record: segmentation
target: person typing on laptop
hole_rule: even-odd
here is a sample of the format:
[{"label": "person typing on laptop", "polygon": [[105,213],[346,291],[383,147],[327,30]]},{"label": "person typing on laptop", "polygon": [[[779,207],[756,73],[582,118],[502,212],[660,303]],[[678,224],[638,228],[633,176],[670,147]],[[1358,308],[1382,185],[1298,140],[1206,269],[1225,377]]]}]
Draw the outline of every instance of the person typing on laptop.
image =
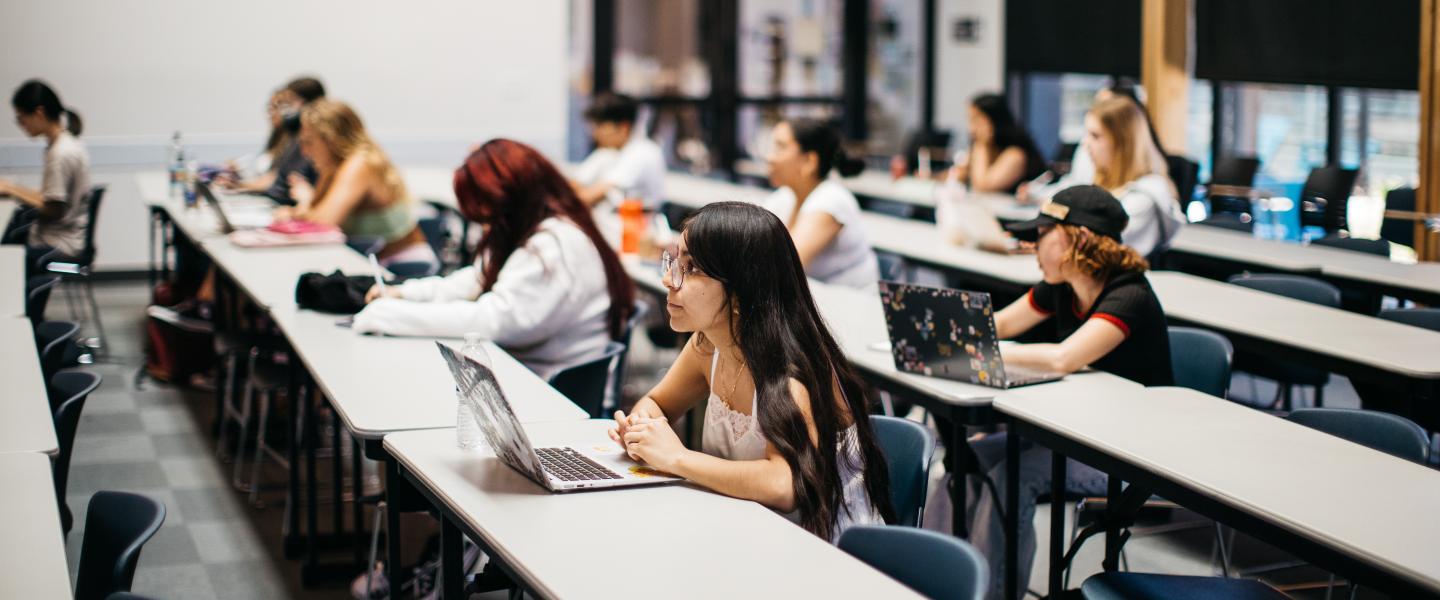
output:
[{"label": "person typing on laptop", "polygon": [[[1017,344],[1001,349],[1004,363],[1072,374],[1087,365],[1150,386],[1173,385],[1166,320],[1160,303],[1144,274],[1149,264],[1134,250],[1119,241],[1129,219],[1119,201],[1103,188],[1087,185],[1069,188],[1058,193],[1037,218],[1008,226],[1018,238],[1035,243],[1043,280],[1021,298],[995,314],[998,337],[1012,338],[1043,325],[1052,324],[1055,343]],[[1029,444],[1021,447],[1020,488],[1019,582],[1027,584],[1036,547],[1033,519],[1037,497],[1050,491],[1050,450]],[[972,497],[978,498],[971,511],[971,542],[991,560],[991,597],[999,597],[1004,584],[1004,525],[997,498],[982,487],[983,478],[971,477]],[[1003,432],[972,443],[980,473],[986,473],[998,491],[1005,489],[1005,437]],[[1071,460],[1065,488],[1071,494],[1104,495],[1107,483],[1106,474]]]},{"label": "person typing on laptop", "polygon": [[[662,381],[635,405],[630,415],[618,411],[611,435],[632,457],[720,493],[760,503],[795,520],[814,535],[833,542],[848,525],[894,522],[886,463],[870,425],[863,386],[818,314],[799,256],[783,221],[764,208],[749,203],[725,202],[705,206],[686,222],[677,250],[664,254],[661,267],[671,327],[694,334]],[[708,397],[701,451],[687,450],[669,423]]]}]

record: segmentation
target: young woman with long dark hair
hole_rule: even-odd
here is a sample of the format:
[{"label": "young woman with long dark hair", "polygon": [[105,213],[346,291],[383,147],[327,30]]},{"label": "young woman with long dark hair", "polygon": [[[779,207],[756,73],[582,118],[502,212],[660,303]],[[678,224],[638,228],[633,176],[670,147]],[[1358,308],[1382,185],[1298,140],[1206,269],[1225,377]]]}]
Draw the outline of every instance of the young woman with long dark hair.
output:
[{"label": "young woman with long dark hair", "polygon": [[[25,82],[13,93],[12,102],[17,124],[30,137],[44,137],[46,141],[40,189],[31,189],[0,177],[0,195],[18,199],[25,207],[34,211],[27,240],[27,273],[39,265],[34,264],[41,256],[54,251],[69,257],[77,257],[83,250],[86,229],[89,223],[89,156],[86,147],[78,138],[82,129],[82,122],[78,114],[63,105],[57,93],[46,83],[33,79]],[[17,219],[17,226],[28,221]]]},{"label": "young woman with long dark hair", "polygon": [[599,357],[609,341],[620,339],[633,306],[634,288],[617,255],[600,234],[587,207],[582,204],[563,175],[535,149],[515,141],[497,138],[478,147],[455,172],[454,187],[461,213],[484,229],[474,264],[448,276],[417,279],[390,288],[383,299],[377,287],[369,292],[370,304],[354,318],[356,331],[401,335],[459,337],[474,331],[499,345],[544,378]]},{"label": "young woman with long dark hair", "polygon": [[[676,254],[663,257],[662,271],[671,326],[678,331],[695,333],[662,381],[634,406],[630,414],[616,412],[617,427],[610,433],[633,457],[723,494],[753,500],[793,518],[814,535],[833,542],[848,525],[894,521],[887,467],[868,418],[864,388],[818,314],[799,256],[783,221],[754,204],[723,202],[704,207],[686,222]],[[687,450],[669,424],[707,397],[702,450]]]},{"label": "young woman with long dark hair", "polygon": [[1018,185],[1039,175],[1045,168],[1044,159],[1030,135],[1017,121],[1003,96],[992,94],[980,94],[973,99],[969,108],[969,126],[971,142],[966,162],[956,165],[955,169],[958,179],[969,184],[974,191],[1013,193]]}]

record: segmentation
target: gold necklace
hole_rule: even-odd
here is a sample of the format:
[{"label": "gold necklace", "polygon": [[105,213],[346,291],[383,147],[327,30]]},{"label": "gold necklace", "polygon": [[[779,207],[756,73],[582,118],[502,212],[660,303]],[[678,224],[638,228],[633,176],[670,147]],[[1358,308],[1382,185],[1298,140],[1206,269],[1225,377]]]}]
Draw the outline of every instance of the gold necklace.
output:
[{"label": "gold necklace", "polygon": [[[726,401],[733,408],[733,404],[728,400],[734,397],[734,393],[738,386],[741,375],[740,366],[744,363],[737,360],[736,370],[731,380],[732,382],[729,391],[722,399]],[[724,358],[723,353],[720,358]],[[719,352],[718,347],[716,352]]]}]

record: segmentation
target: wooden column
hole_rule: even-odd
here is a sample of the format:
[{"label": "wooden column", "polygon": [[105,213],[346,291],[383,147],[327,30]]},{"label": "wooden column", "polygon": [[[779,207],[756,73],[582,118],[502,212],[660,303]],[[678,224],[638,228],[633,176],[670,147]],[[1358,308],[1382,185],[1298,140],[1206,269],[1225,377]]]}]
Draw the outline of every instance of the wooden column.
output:
[{"label": "wooden column", "polygon": [[1167,153],[1184,154],[1189,80],[1188,70],[1189,22],[1191,9],[1189,0],[1142,0],[1142,34],[1141,57],[1142,83],[1148,97],[1148,108],[1158,136]]},{"label": "wooden column", "polygon": [[[1440,214],[1440,29],[1440,0],[1422,0],[1419,86],[1421,109],[1419,129],[1419,170],[1420,182],[1417,190],[1416,211],[1422,214]],[[1440,235],[1427,232],[1421,223],[1416,222],[1415,247],[1421,260],[1433,261],[1440,260]]]}]

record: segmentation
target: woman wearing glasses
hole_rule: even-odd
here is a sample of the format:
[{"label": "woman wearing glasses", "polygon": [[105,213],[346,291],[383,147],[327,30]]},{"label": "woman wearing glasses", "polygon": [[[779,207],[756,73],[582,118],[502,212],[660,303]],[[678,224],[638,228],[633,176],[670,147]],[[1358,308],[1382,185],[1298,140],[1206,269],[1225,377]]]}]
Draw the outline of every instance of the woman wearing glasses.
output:
[{"label": "woman wearing glasses", "polygon": [[455,172],[454,187],[461,213],[484,229],[474,265],[447,276],[414,279],[383,291],[373,287],[367,296],[371,303],[355,317],[353,326],[358,332],[416,336],[459,337],[472,331],[497,344],[545,379],[565,369],[601,357],[609,341],[621,339],[633,305],[634,289],[616,254],[597,230],[590,212],[556,168],[535,149],[512,140],[495,139],[477,148]]},{"label": "woman wearing glasses", "polygon": [[[611,435],[633,457],[723,494],[758,502],[789,517],[820,538],[833,541],[850,525],[893,521],[887,468],[870,424],[863,387],[821,319],[811,295],[799,254],[784,223],[768,210],[752,204],[727,202],[708,205],[687,221],[675,254],[663,256],[662,269],[671,328],[694,334],[662,381],[636,404],[629,415],[618,411]],[[702,400],[707,400],[702,448],[698,451],[686,449],[669,424]]]}]

